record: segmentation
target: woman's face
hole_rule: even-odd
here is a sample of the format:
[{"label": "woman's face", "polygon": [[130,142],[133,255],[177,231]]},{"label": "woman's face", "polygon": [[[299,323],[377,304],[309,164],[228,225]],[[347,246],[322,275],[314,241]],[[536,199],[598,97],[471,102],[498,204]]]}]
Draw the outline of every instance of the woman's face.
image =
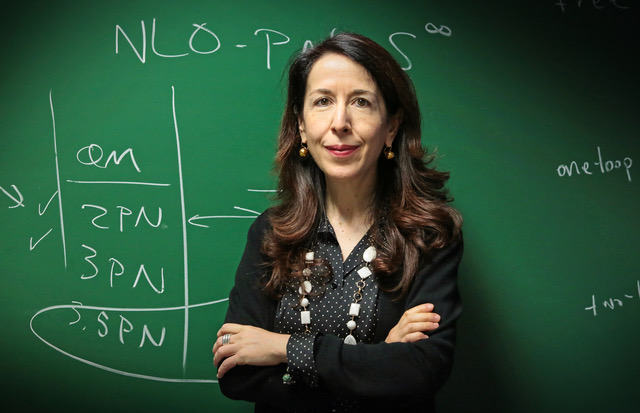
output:
[{"label": "woman's face", "polygon": [[377,161],[385,145],[391,146],[398,127],[397,117],[388,119],[383,97],[376,84],[365,68],[342,55],[336,54],[326,54],[313,65],[308,77],[304,101],[303,113],[298,119],[302,142],[307,144],[311,155],[328,180],[352,180],[357,183],[375,179]]}]

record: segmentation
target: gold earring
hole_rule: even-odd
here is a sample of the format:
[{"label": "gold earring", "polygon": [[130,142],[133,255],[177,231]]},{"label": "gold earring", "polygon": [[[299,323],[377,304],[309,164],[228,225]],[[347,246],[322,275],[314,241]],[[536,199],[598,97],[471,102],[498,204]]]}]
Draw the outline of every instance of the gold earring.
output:
[{"label": "gold earring", "polygon": [[383,152],[386,158],[389,160],[393,159],[395,157],[395,153],[392,150],[391,146],[385,146]]},{"label": "gold earring", "polygon": [[305,142],[301,142],[301,148],[299,151],[299,155],[301,158],[305,158],[307,157],[309,152],[308,149],[307,145]]}]

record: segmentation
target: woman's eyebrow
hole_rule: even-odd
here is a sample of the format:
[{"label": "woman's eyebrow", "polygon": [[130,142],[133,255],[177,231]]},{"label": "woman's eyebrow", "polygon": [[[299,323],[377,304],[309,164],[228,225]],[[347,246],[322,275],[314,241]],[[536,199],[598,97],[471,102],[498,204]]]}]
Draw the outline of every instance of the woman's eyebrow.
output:
[{"label": "woman's eyebrow", "polygon": [[313,93],[322,94],[332,94],[332,91],[329,89],[323,88],[319,88],[308,92],[308,94],[315,94]]},{"label": "woman's eyebrow", "polygon": [[[364,94],[375,95],[375,92],[370,90],[364,89],[353,89],[355,90],[351,91],[350,95],[360,95]],[[318,88],[308,92],[309,95],[316,93],[319,94],[333,94],[332,90],[324,88]]]},{"label": "woman's eyebrow", "polygon": [[356,89],[352,91],[352,95],[359,95],[366,94],[375,95],[375,92],[370,90],[362,89]]}]

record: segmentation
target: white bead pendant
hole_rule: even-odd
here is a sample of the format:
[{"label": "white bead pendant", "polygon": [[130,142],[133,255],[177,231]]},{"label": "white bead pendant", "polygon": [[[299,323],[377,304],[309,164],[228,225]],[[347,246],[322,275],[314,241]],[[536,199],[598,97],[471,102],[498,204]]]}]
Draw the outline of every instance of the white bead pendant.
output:
[{"label": "white bead pendant", "polygon": [[310,311],[306,310],[300,312],[301,316],[301,323],[304,325],[309,325],[311,322],[311,315]]},{"label": "white bead pendant", "polygon": [[363,256],[363,258],[365,262],[370,263],[376,258],[377,254],[376,248],[374,246],[370,246],[364,251]]},{"label": "white bead pendant", "polygon": [[308,294],[312,291],[313,287],[310,281],[303,281],[304,291],[302,287],[301,288],[300,286],[298,291],[300,295],[303,295]]},{"label": "white bead pendant", "polygon": [[367,279],[371,274],[372,276],[372,272],[368,267],[364,267],[360,269],[357,272],[361,279],[363,280]]},{"label": "white bead pendant", "polygon": [[355,337],[351,334],[350,334],[344,339],[344,343],[349,345],[353,345],[357,344]]},{"label": "white bead pendant", "polygon": [[351,303],[350,306],[349,312],[349,316],[358,317],[360,312],[360,304],[356,303]]}]

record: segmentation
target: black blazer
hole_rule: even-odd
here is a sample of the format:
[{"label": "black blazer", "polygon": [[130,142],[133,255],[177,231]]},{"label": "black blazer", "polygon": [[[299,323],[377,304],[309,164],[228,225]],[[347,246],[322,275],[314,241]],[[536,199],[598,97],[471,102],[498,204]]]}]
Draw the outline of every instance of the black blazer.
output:
[{"label": "black blazer", "polygon": [[[400,300],[380,290],[378,302],[378,321],[373,344],[345,345],[339,337],[328,335],[318,335],[314,346],[315,360],[320,380],[319,387],[309,387],[302,384],[286,385],[281,380],[287,366],[283,365],[269,367],[235,366],[219,382],[222,393],[231,398],[256,402],[256,412],[285,411],[289,408],[302,411],[327,412],[334,395],[340,394],[361,400],[363,411],[406,408],[413,412],[435,412],[434,395],[449,375],[453,359],[455,336],[455,323],[461,312],[461,307],[456,278],[463,250],[462,241],[436,252],[418,272],[407,295]],[[226,322],[251,325],[273,331],[277,301],[265,295],[258,284],[265,271],[260,265],[263,260],[260,249],[264,232],[269,228],[268,211],[257,218],[249,230],[246,247],[237,271],[234,286],[230,294]],[[441,317],[439,328],[427,333],[430,338],[414,343],[385,343],[384,339],[406,310],[423,303],[434,303],[435,310]]]}]

